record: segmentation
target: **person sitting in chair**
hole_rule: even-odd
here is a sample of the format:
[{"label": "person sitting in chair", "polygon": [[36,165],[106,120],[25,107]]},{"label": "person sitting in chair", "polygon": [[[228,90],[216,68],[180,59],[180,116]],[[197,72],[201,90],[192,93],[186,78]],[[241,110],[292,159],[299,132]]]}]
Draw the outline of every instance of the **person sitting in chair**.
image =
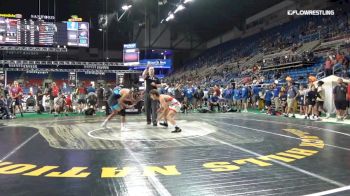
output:
[{"label": "person sitting in chair", "polygon": [[213,110],[215,105],[216,107],[217,105],[219,112],[220,110],[219,97],[215,91],[213,95],[209,100],[209,106],[211,111],[215,111]]},{"label": "person sitting in chair", "polygon": [[64,95],[65,94],[60,93],[59,96],[54,99],[55,116],[59,116],[57,115],[61,113],[62,112],[66,112],[64,111],[65,103],[65,99],[66,99]]}]

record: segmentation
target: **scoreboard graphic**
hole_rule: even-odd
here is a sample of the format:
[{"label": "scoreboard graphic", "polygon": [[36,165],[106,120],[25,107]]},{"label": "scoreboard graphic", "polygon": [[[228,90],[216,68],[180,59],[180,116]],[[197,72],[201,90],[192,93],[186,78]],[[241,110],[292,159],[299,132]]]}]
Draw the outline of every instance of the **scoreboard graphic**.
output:
[{"label": "scoreboard graphic", "polygon": [[59,23],[45,21],[41,20],[23,19],[10,18],[0,17],[0,45],[21,45],[42,46],[46,46],[65,45],[75,47],[89,47],[89,23],[85,22],[57,22]]}]

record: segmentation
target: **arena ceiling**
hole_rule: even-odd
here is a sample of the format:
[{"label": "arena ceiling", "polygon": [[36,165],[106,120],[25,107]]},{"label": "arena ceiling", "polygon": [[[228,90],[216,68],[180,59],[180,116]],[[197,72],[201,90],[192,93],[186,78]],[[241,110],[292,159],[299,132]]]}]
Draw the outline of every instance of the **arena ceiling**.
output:
[{"label": "arena ceiling", "polygon": [[[179,0],[85,0],[0,0],[0,13],[21,13],[28,17],[31,14],[38,14],[39,1],[41,2],[41,14],[53,15],[55,10],[57,21],[67,20],[71,15],[75,14],[81,16],[85,21],[89,21],[92,25],[90,42],[92,47],[98,47],[102,48],[101,40],[103,35],[98,29],[100,28],[98,19],[101,14],[111,14],[122,11],[120,8],[127,2],[132,3],[133,7],[123,20],[119,23],[114,20],[110,22],[108,33],[109,43],[109,48],[116,49],[121,47],[123,43],[132,41],[132,33],[134,24],[138,24],[141,28],[144,23],[145,13],[150,13],[153,15],[152,26],[157,26],[163,18],[167,16],[168,12],[174,9]],[[235,27],[242,28],[246,18],[274,5],[283,0],[194,0],[187,9],[178,14],[174,20],[169,22],[170,28],[177,32],[192,33],[201,39],[201,41],[206,41],[219,35]],[[159,5],[158,1],[165,1],[165,5]]]},{"label": "arena ceiling", "polygon": [[[172,25],[179,31],[188,31],[196,34],[205,41],[215,37],[231,29],[235,26],[242,30],[242,28],[246,18],[253,15],[274,5],[283,1],[279,0],[195,0],[190,6],[188,10],[185,10],[176,17]],[[177,2],[177,0],[167,0],[173,2]]]}]

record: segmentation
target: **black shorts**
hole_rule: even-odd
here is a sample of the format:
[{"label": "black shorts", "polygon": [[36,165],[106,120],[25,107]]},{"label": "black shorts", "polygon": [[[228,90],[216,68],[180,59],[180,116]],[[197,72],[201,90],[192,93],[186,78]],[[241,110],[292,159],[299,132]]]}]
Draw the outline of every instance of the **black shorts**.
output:
[{"label": "black shorts", "polygon": [[183,98],[174,98],[177,100],[181,103],[183,102]]},{"label": "black shorts", "polygon": [[265,101],[265,105],[268,107],[272,105],[272,102],[270,101]]},{"label": "black shorts", "polygon": [[78,99],[78,104],[85,104],[86,102],[86,100],[84,99]]},{"label": "black shorts", "polygon": [[126,112],[125,109],[123,109],[119,112],[121,116],[126,116]]},{"label": "black shorts", "polygon": [[13,102],[14,105],[16,106],[20,106],[21,104],[21,100],[19,99],[15,99]]},{"label": "black shorts", "polygon": [[342,101],[337,101],[333,102],[335,103],[335,106],[337,110],[346,110],[348,103],[348,101],[344,101],[346,100]]},{"label": "black shorts", "polygon": [[324,101],[317,101],[315,102],[319,105],[323,105],[322,106],[324,105]]},{"label": "black shorts", "polygon": [[96,105],[97,102],[94,100],[88,100],[88,104],[91,105]]},{"label": "black shorts", "polygon": [[314,106],[316,105],[316,102],[314,101],[308,101],[308,105],[311,106],[309,105]]}]

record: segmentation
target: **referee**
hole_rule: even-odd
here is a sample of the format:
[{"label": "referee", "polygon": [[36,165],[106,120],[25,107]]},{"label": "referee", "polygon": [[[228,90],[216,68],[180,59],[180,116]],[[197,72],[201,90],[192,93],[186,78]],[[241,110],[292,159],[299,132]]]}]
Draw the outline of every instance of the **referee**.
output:
[{"label": "referee", "polygon": [[[152,100],[149,93],[151,90],[156,89],[159,87],[160,87],[161,83],[159,79],[155,76],[155,72],[154,67],[152,67],[149,65],[146,66],[148,67],[144,70],[143,75],[142,75],[145,80],[146,84],[145,98],[145,102],[144,104],[147,117],[147,124],[150,125],[153,121],[153,126],[157,126],[157,117],[158,101]],[[152,119],[151,117],[152,115]]]}]

